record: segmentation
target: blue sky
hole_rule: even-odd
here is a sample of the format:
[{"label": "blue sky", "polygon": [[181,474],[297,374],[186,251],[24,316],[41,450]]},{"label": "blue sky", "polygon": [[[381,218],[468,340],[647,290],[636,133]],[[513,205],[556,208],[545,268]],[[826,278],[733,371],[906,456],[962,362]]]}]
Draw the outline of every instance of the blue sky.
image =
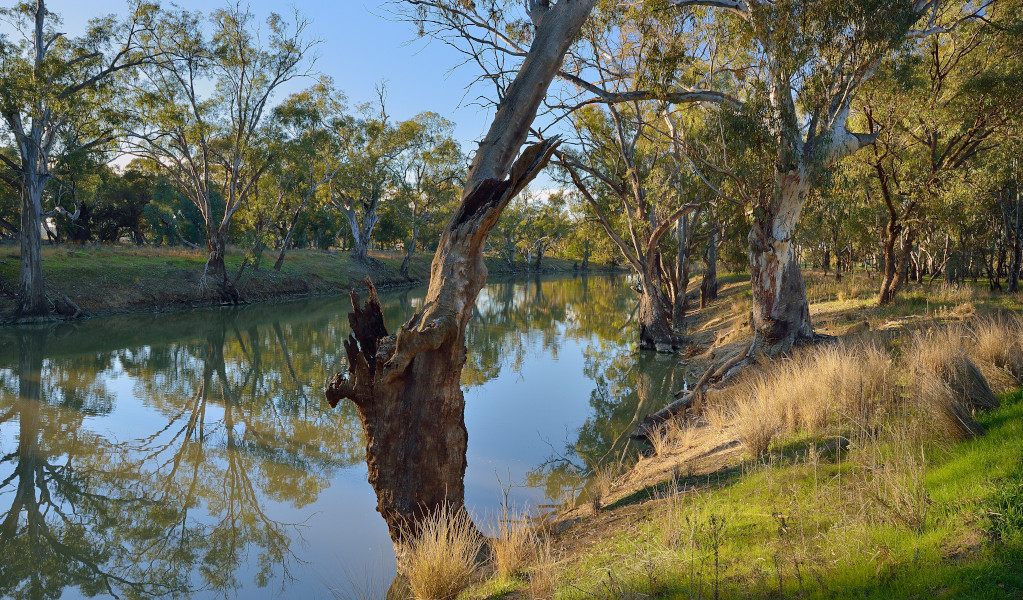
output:
[{"label": "blue sky", "polygon": [[[376,100],[375,86],[386,80],[388,113],[395,119],[407,119],[422,111],[433,111],[456,123],[456,136],[468,153],[489,125],[490,114],[473,103],[473,98],[492,91],[479,86],[466,94],[466,87],[476,75],[471,66],[451,70],[465,59],[455,50],[440,42],[416,39],[412,24],[387,19],[386,8],[375,2],[310,0],[297,0],[294,5],[310,22],[307,34],[322,41],[313,51],[317,57],[315,69],[332,77],[337,87],[344,91],[352,105]],[[65,31],[72,35],[79,33],[89,18],[112,12],[124,13],[126,2],[86,2],[63,0],[52,0],[47,3],[48,9],[61,15]],[[274,10],[290,18],[289,5],[268,0],[252,0],[248,5],[260,22]],[[183,9],[206,11],[228,5],[218,0],[179,0],[175,3]],[[312,79],[291,84],[277,99],[312,84]]]}]

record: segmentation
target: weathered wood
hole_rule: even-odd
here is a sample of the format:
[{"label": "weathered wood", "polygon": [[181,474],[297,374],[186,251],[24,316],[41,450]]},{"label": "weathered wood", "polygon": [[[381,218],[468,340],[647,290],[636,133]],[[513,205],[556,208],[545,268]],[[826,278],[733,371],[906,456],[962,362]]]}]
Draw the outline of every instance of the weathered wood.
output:
[{"label": "weathered wood", "polygon": [[366,431],[369,478],[396,549],[410,535],[414,535],[423,517],[446,505],[453,510],[463,509],[467,440],[460,376],[466,357],[465,330],[487,273],[482,254],[486,239],[507,204],[546,166],[559,142],[556,138],[526,147],[517,159],[537,110],[567,50],[592,9],[596,0],[564,0],[544,9],[537,25],[534,41],[516,77],[509,86],[468,173],[461,204],[442,233],[431,267],[431,278],[423,308],[393,334],[388,336],[374,288],[370,284],[368,301],[360,306],[360,298],[353,292],[352,334],[344,344],[348,358],[347,372],[335,375],[324,392],[333,406],[346,397],[354,402]]}]

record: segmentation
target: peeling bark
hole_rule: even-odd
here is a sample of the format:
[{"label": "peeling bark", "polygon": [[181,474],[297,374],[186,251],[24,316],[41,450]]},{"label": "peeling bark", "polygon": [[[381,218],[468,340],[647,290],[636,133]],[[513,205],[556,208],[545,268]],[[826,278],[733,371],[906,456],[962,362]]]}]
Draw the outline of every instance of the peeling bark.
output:
[{"label": "peeling bark", "polygon": [[45,179],[40,177],[25,177],[21,192],[22,199],[21,216],[19,291],[19,303],[18,314],[22,317],[33,317],[45,315],[49,312],[44,290],[41,255],[41,201]]},{"label": "peeling bark", "polygon": [[814,338],[804,284],[794,251],[791,236],[808,190],[808,176],[800,171],[784,174],[771,206],[753,226],[749,235],[751,281],[753,298],[752,321],[758,344],[757,350],[772,356],[788,350],[793,344]]}]

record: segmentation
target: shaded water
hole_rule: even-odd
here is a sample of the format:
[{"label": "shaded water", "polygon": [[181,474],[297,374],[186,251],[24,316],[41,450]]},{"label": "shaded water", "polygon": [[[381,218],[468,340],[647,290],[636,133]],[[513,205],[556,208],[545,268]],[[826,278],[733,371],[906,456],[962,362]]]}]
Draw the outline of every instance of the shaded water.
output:
[{"label": "shaded water", "polygon": [[[221,597],[352,597],[352,587],[387,587],[394,573],[394,555],[365,473],[363,433],[353,406],[346,402],[331,410],[322,397],[323,382],[345,365],[342,341],[348,336],[348,298],[321,298],[288,303],[117,318],[0,331],[0,594],[13,597],[72,598],[91,595]],[[469,356],[463,375],[469,438],[466,501],[482,526],[497,513],[504,484],[513,504],[538,506],[579,491],[593,465],[629,452],[627,434],[638,419],[660,407],[679,384],[675,358],[633,353],[635,295],[621,276],[492,281],[481,293],[468,334]],[[425,288],[381,293],[387,324],[392,330],[421,306]]]}]

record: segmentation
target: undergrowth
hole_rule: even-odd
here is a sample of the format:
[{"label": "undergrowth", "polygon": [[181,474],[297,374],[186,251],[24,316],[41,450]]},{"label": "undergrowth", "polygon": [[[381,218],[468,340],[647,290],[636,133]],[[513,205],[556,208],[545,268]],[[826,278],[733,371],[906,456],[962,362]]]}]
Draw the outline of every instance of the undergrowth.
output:
[{"label": "undergrowth", "polygon": [[[659,499],[643,504],[639,513],[606,528],[593,545],[571,556],[557,557],[553,547],[545,546],[543,563],[503,578],[499,594],[486,585],[467,592],[462,598],[531,597],[576,599],[675,598],[1022,598],[1023,589],[1023,390],[1016,366],[1023,326],[1015,316],[973,320],[899,338],[865,340],[808,351],[749,375],[730,392],[712,395],[703,410],[709,425],[744,440],[746,452],[739,477],[674,480],[660,486]],[[656,439],[657,455],[668,455],[691,439],[685,427],[675,422]],[[999,377],[997,385],[986,385],[992,373]]]}]

